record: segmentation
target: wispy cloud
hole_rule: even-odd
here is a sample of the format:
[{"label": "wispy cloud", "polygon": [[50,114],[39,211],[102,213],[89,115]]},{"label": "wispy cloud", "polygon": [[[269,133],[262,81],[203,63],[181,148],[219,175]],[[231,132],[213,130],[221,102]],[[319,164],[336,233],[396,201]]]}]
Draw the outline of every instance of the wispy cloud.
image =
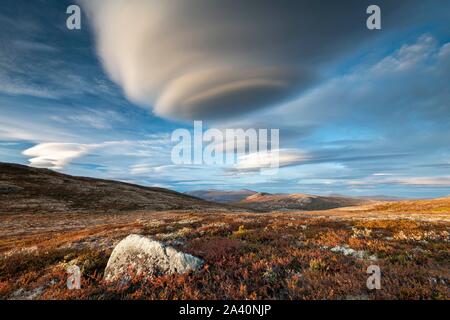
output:
[{"label": "wispy cloud", "polygon": [[36,51],[47,52],[54,52],[58,51],[58,48],[54,46],[47,44],[35,41],[26,40],[22,39],[16,39],[18,40],[13,40],[12,44],[16,49],[26,51],[27,53],[32,52],[35,54]]},{"label": "wispy cloud", "polygon": [[443,177],[426,177],[408,178],[400,179],[392,181],[392,182],[406,185],[427,186],[435,186],[446,187],[450,187],[450,176],[447,176]]},{"label": "wispy cloud", "polygon": [[68,114],[58,115],[54,115],[50,116],[50,119],[59,123],[66,124],[77,123],[78,125],[82,125],[90,127],[97,129],[111,129],[114,123],[122,123],[127,120],[121,115],[119,113],[112,110],[98,110],[91,108],[85,108],[80,110],[75,110]]}]

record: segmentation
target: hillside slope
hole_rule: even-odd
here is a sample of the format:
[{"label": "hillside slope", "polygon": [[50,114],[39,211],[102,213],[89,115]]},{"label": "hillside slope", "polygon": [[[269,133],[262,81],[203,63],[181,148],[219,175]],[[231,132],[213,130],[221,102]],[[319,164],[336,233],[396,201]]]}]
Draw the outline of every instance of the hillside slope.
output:
[{"label": "hillside slope", "polygon": [[185,210],[214,209],[220,209],[221,205],[210,203],[203,200],[162,188],[145,187],[121,182],[81,177],[70,176],[45,169],[39,169],[21,165],[4,163],[0,163],[0,213],[13,213],[84,212],[118,212],[136,210],[174,210],[181,209]]},{"label": "hillside slope", "polygon": [[257,193],[242,200],[238,203],[236,205],[250,209],[268,211],[281,210],[303,210],[307,211],[320,210],[325,210],[343,207],[356,206],[368,203],[368,200],[346,197],[317,196],[300,194],[279,194]]},{"label": "hillside slope", "polygon": [[409,200],[393,202],[389,202],[381,203],[376,205],[373,210],[382,213],[387,213],[394,212],[392,213],[405,212],[421,213],[430,214],[450,214],[450,197],[445,197],[441,198],[422,200]]},{"label": "hillside slope", "polygon": [[209,190],[199,190],[188,192],[186,194],[203,199],[209,201],[217,202],[222,203],[229,203],[238,202],[248,197],[257,193],[256,191],[248,190],[247,189],[232,191],[227,191],[211,189]]}]

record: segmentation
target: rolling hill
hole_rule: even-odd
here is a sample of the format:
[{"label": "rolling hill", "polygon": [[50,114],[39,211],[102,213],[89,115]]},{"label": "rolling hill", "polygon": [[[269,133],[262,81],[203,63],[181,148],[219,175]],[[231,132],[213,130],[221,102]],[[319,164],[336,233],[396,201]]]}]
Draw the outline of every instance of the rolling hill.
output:
[{"label": "rolling hill", "polygon": [[187,194],[206,200],[232,205],[236,207],[244,208],[249,210],[262,211],[291,210],[311,211],[314,210],[325,210],[343,207],[356,206],[373,202],[372,199],[357,198],[341,196],[317,196],[301,194],[280,194],[260,193],[247,189],[232,191],[225,191],[212,189],[210,190],[201,190],[189,192]]},{"label": "rolling hill", "polygon": [[325,210],[343,207],[356,206],[368,203],[369,200],[347,197],[321,196],[317,196],[301,194],[279,194],[257,193],[242,200],[237,203],[238,206],[255,210],[269,211],[282,210],[300,210],[304,211]]},{"label": "rolling hill", "polygon": [[122,182],[72,176],[45,169],[40,169],[16,164],[0,163],[0,213],[15,213],[84,212],[89,213],[104,212],[118,212],[138,210],[175,210],[179,209],[186,210],[223,209],[221,205],[212,203],[184,194],[161,188],[145,187]]},{"label": "rolling hill", "polygon": [[245,189],[233,191],[226,191],[220,190],[211,189],[207,190],[199,190],[188,192],[186,194],[203,199],[209,201],[217,202],[222,203],[233,203],[238,202],[244,199],[257,193],[256,191],[249,190]]},{"label": "rolling hill", "polygon": [[386,202],[378,204],[373,209],[380,213],[391,212],[397,213],[400,212],[409,212],[431,214],[450,214],[450,197],[444,197],[442,198],[429,199],[417,200],[408,200],[392,202]]}]

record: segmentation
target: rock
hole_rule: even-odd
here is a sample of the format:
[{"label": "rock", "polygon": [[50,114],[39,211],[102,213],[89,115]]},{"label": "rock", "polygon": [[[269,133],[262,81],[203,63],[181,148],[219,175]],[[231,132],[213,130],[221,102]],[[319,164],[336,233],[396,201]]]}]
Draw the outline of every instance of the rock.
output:
[{"label": "rock", "polygon": [[373,261],[377,261],[377,257],[374,255],[368,256],[366,252],[364,251],[358,251],[351,248],[345,247],[337,246],[330,249],[330,251],[337,253],[341,253],[345,255],[346,256],[350,256],[361,259],[367,259]]},{"label": "rock", "polygon": [[44,291],[44,287],[39,287],[27,292],[25,289],[21,288],[13,292],[12,296],[9,298],[12,300],[33,300],[38,299],[38,298]]},{"label": "rock", "polygon": [[183,273],[199,269],[203,264],[202,260],[189,254],[178,251],[171,247],[166,246],[161,243],[139,235],[129,235],[118,244],[114,249],[110,257],[105,270],[105,280],[110,281],[120,280],[126,282],[130,280],[130,275],[149,277],[166,274]]}]

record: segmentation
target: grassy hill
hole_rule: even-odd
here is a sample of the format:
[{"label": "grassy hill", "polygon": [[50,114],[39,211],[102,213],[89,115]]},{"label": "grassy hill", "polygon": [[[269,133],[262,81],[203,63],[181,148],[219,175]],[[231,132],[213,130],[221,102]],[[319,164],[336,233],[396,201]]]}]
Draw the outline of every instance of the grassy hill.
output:
[{"label": "grassy hill", "polygon": [[214,209],[221,208],[221,205],[215,204],[184,194],[161,188],[145,187],[122,182],[71,176],[45,169],[40,169],[16,164],[0,163],[0,213],[33,213],[38,212],[42,213],[55,212],[117,212],[137,210],[174,210],[181,209],[185,210]]}]

